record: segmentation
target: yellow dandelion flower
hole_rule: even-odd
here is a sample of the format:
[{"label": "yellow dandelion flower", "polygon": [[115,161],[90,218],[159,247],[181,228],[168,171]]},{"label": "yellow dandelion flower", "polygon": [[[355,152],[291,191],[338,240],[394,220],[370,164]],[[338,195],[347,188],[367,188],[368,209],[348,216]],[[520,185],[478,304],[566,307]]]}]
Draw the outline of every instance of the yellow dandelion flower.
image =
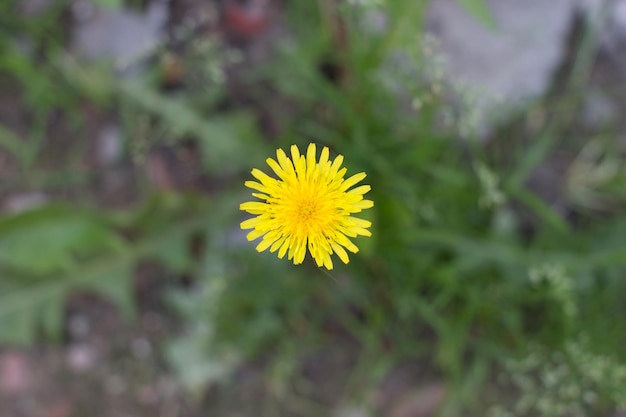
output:
[{"label": "yellow dandelion flower", "polygon": [[269,157],[266,162],[278,178],[274,178],[257,169],[253,169],[251,173],[258,181],[246,181],[245,186],[260,192],[251,194],[263,201],[245,202],[240,205],[240,209],[257,216],[241,222],[241,229],[253,229],[246,237],[250,241],[263,237],[256,249],[260,252],[269,248],[271,253],[278,251],[278,257],[283,258],[288,252],[288,259],[297,264],[303,263],[307,248],[318,266],[324,266],[329,270],[334,267],[330,256],[335,252],[344,263],[350,262],[346,249],[355,254],[359,249],[350,241],[349,237],[370,236],[370,222],[350,215],[374,206],[373,201],[363,199],[363,195],[372,189],[368,184],[349,189],[366,177],[366,173],[360,173],[344,179],[347,169],[340,167],[343,161],[343,156],[339,155],[331,162],[329,158],[329,148],[323,147],[319,161],[316,161],[316,144],[309,144],[306,155],[301,155],[297,146],[292,145],[290,160],[282,149],[277,149],[277,161]]}]

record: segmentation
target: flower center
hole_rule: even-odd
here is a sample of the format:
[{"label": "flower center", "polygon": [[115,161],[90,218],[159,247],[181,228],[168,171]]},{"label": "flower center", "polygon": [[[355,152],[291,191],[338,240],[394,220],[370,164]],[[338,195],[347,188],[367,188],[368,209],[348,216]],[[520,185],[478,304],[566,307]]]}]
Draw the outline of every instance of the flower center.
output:
[{"label": "flower center", "polygon": [[316,214],[318,210],[317,204],[312,201],[302,201],[298,208],[298,218],[302,221],[308,223]]}]

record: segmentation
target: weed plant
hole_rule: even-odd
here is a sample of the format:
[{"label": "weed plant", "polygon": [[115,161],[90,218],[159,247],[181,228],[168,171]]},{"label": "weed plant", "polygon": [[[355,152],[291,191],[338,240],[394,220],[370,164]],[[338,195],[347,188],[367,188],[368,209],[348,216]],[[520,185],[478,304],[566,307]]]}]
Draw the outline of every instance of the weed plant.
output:
[{"label": "weed plant", "polygon": [[[140,178],[137,202],[130,208],[115,210],[98,206],[93,196],[65,201],[61,196],[37,208],[0,217],[0,342],[6,345],[39,343],[42,336],[58,338],[63,325],[63,306],[68,293],[87,288],[112,298],[130,318],[133,314],[132,275],[139,261],[156,261],[172,271],[192,277],[192,289],[171,289],[167,303],[184,321],[186,330],[167,342],[166,357],[183,384],[199,393],[210,383],[236,389],[232,374],[241,365],[263,357],[263,376],[270,388],[260,407],[268,414],[280,404],[296,415],[327,415],[337,404],[358,403],[375,410],[365,394],[379,385],[389,370],[406,361],[416,361],[434,381],[444,380],[448,390],[440,415],[549,416],[604,415],[626,409],[624,293],[626,289],[626,222],[618,215],[623,211],[625,170],[620,152],[601,144],[600,151],[613,165],[612,174],[584,184],[583,205],[569,200],[567,213],[557,212],[528,187],[527,179],[569,134],[567,122],[576,118],[575,105],[565,116],[549,99],[534,106],[548,113],[519,147],[495,133],[489,148],[472,137],[472,109],[451,104],[422,31],[427,1],[320,2],[284,2],[290,36],[276,40],[271,62],[239,70],[246,89],[246,106],[229,97],[223,71],[243,62],[224,46],[200,43],[191,33],[184,63],[192,65],[193,83],[173,94],[158,88],[159,73],[120,79],[110,66],[79,63],[62,51],[63,35],[55,24],[62,2],[35,18],[17,15],[14,2],[0,4],[0,22],[7,20],[9,30],[0,29],[0,93],[16,94],[15,104],[29,115],[25,138],[0,122],[0,146],[15,168],[2,179],[0,190],[5,195],[19,189],[38,189],[56,196],[59,185],[80,184],[79,164],[44,168],[45,150],[54,145],[47,136],[54,116],[74,121],[72,134],[86,135],[78,102],[85,101],[120,118],[127,161],[140,170],[150,149],[158,144],[173,147],[192,141],[202,158],[202,175],[223,185],[215,192],[159,192]],[[298,267],[267,253],[258,254],[237,227],[243,216],[236,208],[249,198],[242,182],[277,148],[297,144],[303,150],[310,141],[331,148],[331,153],[345,155],[348,172],[367,172],[374,208],[363,213],[372,223],[372,238],[358,240],[359,253],[329,273],[316,267],[310,259]],[[301,372],[302,360],[325,351],[330,359],[345,351],[351,356],[326,375],[330,394],[315,399],[322,386]],[[274,137],[264,138],[255,121],[255,111],[278,97],[281,107],[267,109],[282,127]],[[579,147],[572,150],[576,179],[599,168]],[[459,1],[488,26],[491,21],[482,1]],[[189,251],[191,241],[199,237],[201,250]],[[567,91],[559,100],[566,101],[581,91]],[[25,38],[32,47],[31,53],[18,46]],[[382,19],[381,27],[372,26],[372,19]]]}]

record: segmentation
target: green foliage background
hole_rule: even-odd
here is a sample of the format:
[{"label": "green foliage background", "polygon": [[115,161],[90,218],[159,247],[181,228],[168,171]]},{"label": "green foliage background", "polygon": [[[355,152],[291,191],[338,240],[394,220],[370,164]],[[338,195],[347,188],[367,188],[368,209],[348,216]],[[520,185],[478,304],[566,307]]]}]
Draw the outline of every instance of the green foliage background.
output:
[{"label": "green foliage background", "polygon": [[[111,298],[131,320],[134,314],[133,273],[139,262],[156,261],[169,270],[193,277],[193,290],[171,287],[167,303],[184,320],[186,331],[167,342],[166,357],[187,387],[200,392],[209,383],[227,383],[233,370],[246,360],[269,354],[268,378],[286,382],[296,375],[298,359],[327,345],[356,350],[356,364],[340,379],[344,395],[355,397],[380,381],[386,370],[406,359],[417,359],[449,384],[450,390],[442,416],[469,412],[499,415],[598,415],[624,408],[626,347],[624,304],[626,260],[625,173],[622,155],[610,145],[614,132],[590,133],[583,139],[598,144],[602,161],[613,163],[615,173],[600,184],[585,185],[584,202],[570,201],[571,219],[556,212],[527,186],[527,179],[569,135],[586,74],[577,66],[566,93],[535,103],[530,110],[551,115],[517,144],[509,135],[496,133],[488,147],[460,132],[464,113],[442,127],[441,116],[451,104],[442,96],[433,95],[433,81],[419,71],[431,64],[421,49],[420,27],[428,3],[409,0],[338,8],[349,41],[338,51],[332,27],[315,2],[286,2],[287,21],[294,34],[288,43],[278,41],[273,62],[246,70],[244,75],[253,103],[261,106],[272,94],[295,104],[287,114],[276,114],[284,128],[272,143],[258,130],[253,106],[222,106],[229,93],[224,83],[209,77],[225,65],[226,47],[202,44],[190,36],[189,63],[194,65],[204,88],[191,86],[175,96],[157,88],[156,75],[120,79],[109,66],[80,64],[62,52],[63,30],[54,24],[65,5],[60,1],[39,17],[12,19],[14,1],[0,4],[0,90],[17,89],[20,105],[28,109],[32,127],[25,138],[0,125],[0,147],[16,162],[15,174],[1,180],[3,192],[19,189],[55,190],[60,185],[81,184],[81,173],[73,167],[46,169],[47,129],[54,112],[69,120],[76,135],[85,134],[77,109],[83,99],[116,113],[123,124],[128,160],[141,167],[143,149],[163,144],[174,147],[189,139],[199,147],[203,174],[226,185],[217,192],[159,192],[143,183],[135,206],[122,210],[101,208],[89,197],[77,202],[59,200],[19,214],[4,213],[0,219],[0,343],[26,345],[59,338],[67,295],[86,288]],[[262,167],[275,148],[314,141],[344,156],[349,172],[367,171],[375,207],[366,213],[373,223],[373,238],[357,240],[362,252],[328,274],[309,263],[296,267],[267,253],[257,254],[237,230],[242,217],[237,205],[249,198],[242,184],[252,167]],[[542,373],[565,357],[571,370],[563,379],[595,395],[593,402],[552,394]],[[376,7],[388,15],[387,31],[369,34],[361,29],[364,14]],[[485,24],[496,30],[483,0],[458,1]],[[321,62],[329,62],[341,69],[340,81],[330,80],[318,70]],[[14,47],[17,37],[27,37],[40,52],[30,54]],[[555,407],[514,406],[527,397],[530,403],[543,397]],[[579,141],[568,150],[575,157],[582,155],[586,145]],[[202,243],[200,254],[190,252],[190,242],[200,235]],[[596,378],[595,369],[617,369],[604,379]],[[586,161],[577,168],[591,173],[599,163]],[[581,44],[576,63],[583,63],[590,52]],[[397,54],[404,54],[409,67],[392,64]],[[108,8],[121,7],[119,1],[97,1]],[[285,388],[275,401],[297,395]],[[419,110],[407,104],[419,100]],[[556,110],[565,102],[571,110]],[[534,383],[520,383],[524,375]]]}]

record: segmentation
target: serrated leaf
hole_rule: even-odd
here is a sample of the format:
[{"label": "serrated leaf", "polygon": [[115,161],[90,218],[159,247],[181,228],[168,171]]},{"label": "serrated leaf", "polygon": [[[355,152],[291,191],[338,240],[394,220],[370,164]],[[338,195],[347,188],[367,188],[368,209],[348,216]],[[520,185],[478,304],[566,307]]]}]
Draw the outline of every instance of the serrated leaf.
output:
[{"label": "serrated leaf", "polygon": [[191,263],[191,253],[186,243],[187,242],[187,238],[186,234],[174,235],[171,239],[164,240],[153,246],[150,250],[149,256],[153,257],[167,267],[170,271],[181,273],[186,271],[189,267]]},{"label": "serrated leaf", "polygon": [[161,119],[175,137],[184,137],[191,136],[198,140],[201,149],[201,153],[205,167],[212,172],[228,173],[229,170],[236,170],[241,163],[251,159],[259,149],[258,134],[254,120],[249,114],[242,113],[208,119],[184,100],[171,97],[159,93],[152,88],[139,81],[128,81],[120,85],[119,90],[123,97],[129,99],[147,111],[156,115]]},{"label": "serrated leaf", "polygon": [[33,312],[29,311],[14,317],[0,317],[0,339],[4,344],[25,345],[31,342],[34,336],[35,329],[34,322],[35,322]]},{"label": "serrated leaf", "polygon": [[132,276],[134,257],[120,254],[110,259],[98,260],[78,267],[66,276],[53,276],[35,283],[28,283],[9,289],[5,286],[5,291],[0,294],[0,341],[16,343],[27,343],[31,341],[37,329],[42,329],[47,336],[54,338],[58,336],[61,329],[63,308],[67,294],[78,288],[90,289],[106,296],[115,304],[126,317],[132,317],[134,313],[134,301],[132,287]]},{"label": "serrated leaf", "polygon": [[[38,329],[41,329],[53,336],[60,331],[59,327],[55,328],[54,325],[60,326],[60,316],[67,291],[67,283],[61,281],[55,282],[39,281],[41,282],[16,285],[11,287],[3,286],[3,291],[0,295],[0,341],[5,343],[26,344],[32,341]],[[57,317],[48,317],[48,322],[44,317],[47,313]],[[1,278],[6,280],[6,275]]]},{"label": "serrated leaf", "polygon": [[462,6],[465,9],[481,23],[486,27],[494,31],[497,27],[495,20],[485,0],[456,0],[458,4]]},{"label": "serrated leaf", "polygon": [[108,228],[103,219],[89,212],[58,205],[50,205],[26,212],[0,218],[0,282],[0,340],[12,343],[29,343],[40,330],[45,336],[56,338],[60,334],[64,304],[67,294],[72,290],[91,282],[100,284],[98,291],[112,297],[122,310],[129,310],[127,301],[122,294],[131,292],[110,277],[93,276],[95,269],[90,269],[91,262],[104,254],[119,253],[123,243],[113,231]]},{"label": "serrated leaf", "polygon": [[94,290],[105,296],[116,305],[124,317],[129,319],[134,317],[136,312],[133,285],[134,259],[123,259],[120,261],[88,272],[86,276],[82,277],[82,281],[86,282],[85,288]]},{"label": "serrated leaf", "polygon": [[68,269],[72,264],[75,255],[99,248],[116,245],[119,241],[111,231],[107,230],[104,224],[98,219],[85,213],[79,213],[66,207],[58,206],[47,206],[41,208],[0,219],[0,266],[36,275],[44,275]]},{"label": "serrated leaf", "polygon": [[43,301],[38,311],[40,319],[41,329],[44,335],[52,340],[59,341],[60,339],[63,319],[65,295],[59,300],[54,300],[48,299]]},{"label": "serrated leaf", "polygon": [[[109,298],[127,318],[135,314],[135,295],[133,291],[133,272],[138,259],[162,257],[168,266],[181,267],[187,263],[186,244],[188,234],[204,223],[203,219],[183,222],[165,216],[162,222],[151,222],[141,234],[143,238],[129,244],[119,237],[103,216],[62,206],[48,206],[29,212],[0,218],[0,343],[26,344],[32,342],[36,335],[41,334],[51,337],[58,337],[62,328],[63,309],[67,295],[78,288],[92,290]],[[175,227],[162,225],[175,222]],[[163,206],[157,206],[154,210],[164,210]]]}]

